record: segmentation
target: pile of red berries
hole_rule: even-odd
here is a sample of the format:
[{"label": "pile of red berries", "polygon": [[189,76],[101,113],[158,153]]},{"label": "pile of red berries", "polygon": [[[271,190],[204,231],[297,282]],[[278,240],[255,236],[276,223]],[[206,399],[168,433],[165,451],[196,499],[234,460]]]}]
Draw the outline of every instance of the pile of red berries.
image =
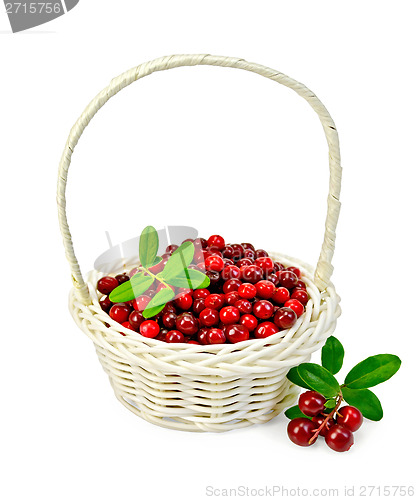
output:
[{"label": "pile of red berries", "polygon": [[[253,338],[266,338],[284,329],[291,328],[303,313],[309,297],[299,269],[295,267],[287,267],[271,258],[265,250],[257,249],[250,243],[228,245],[220,235],[213,235],[208,239],[186,240],[194,242],[195,250],[193,263],[189,267],[205,272],[210,279],[209,288],[194,290],[176,288],[174,300],[166,304],[162,311],[147,321],[142,313],[151,299],[160,289],[161,285],[156,282],[142,295],[127,303],[112,303],[108,296],[114,288],[130,279],[139,269],[135,268],[128,273],[120,274],[114,277],[108,276],[101,278],[97,284],[97,291],[104,295],[100,300],[101,307],[114,320],[146,337],[172,343],[182,342],[201,345],[235,343]],[[161,272],[170,256],[179,247],[170,244],[159,263],[152,270],[155,274]]]},{"label": "pile of red berries", "polygon": [[327,400],[324,396],[315,391],[308,391],[300,395],[299,402],[299,408],[303,414],[311,418],[311,419],[304,417],[295,418],[289,422],[287,430],[288,435],[292,442],[300,446],[309,446],[315,443],[319,435],[324,437],[327,445],[332,449],[339,452],[348,451],[354,443],[353,432],[357,431],[361,426],[363,421],[363,416],[359,409],[352,406],[345,406],[332,410],[329,414],[325,412],[325,404]]}]

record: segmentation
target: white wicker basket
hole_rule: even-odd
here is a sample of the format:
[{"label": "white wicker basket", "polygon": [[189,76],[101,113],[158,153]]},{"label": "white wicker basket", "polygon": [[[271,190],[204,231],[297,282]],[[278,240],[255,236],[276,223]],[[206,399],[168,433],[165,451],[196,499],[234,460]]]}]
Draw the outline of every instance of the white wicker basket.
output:
[{"label": "white wicker basket", "polygon": [[[339,199],[341,174],[338,134],[329,113],[316,96],[302,84],[272,69],[240,59],[207,55],[175,55],[157,59],[140,65],[115,78],[87,107],[70,132],[60,163],[57,195],[59,218],[67,258],[71,269],[74,286],[70,293],[70,311],[77,324],[93,341],[99,358],[117,397],[126,407],[147,421],[169,428],[193,431],[224,431],[267,422],[295,400],[298,390],[285,377],[290,368],[310,359],[310,354],[319,349],[334,330],[340,313],[339,299],[330,280],[333,269],[331,262],[334,250],[335,233],[340,207]],[[304,313],[290,330],[285,330],[265,339],[249,340],[241,343],[205,346],[182,344],[169,344],[153,339],[145,338],[113,321],[100,307],[94,286],[101,275],[93,270],[84,281],[74,252],[72,240],[67,221],[65,196],[68,171],[73,151],[83,131],[97,111],[113,96],[130,84],[154,72],[177,67],[207,65],[229,67],[251,71],[291,88],[307,101],[316,112],[322,123],[329,147],[330,185],[324,240],[316,269],[293,258],[276,254],[270,256],[287,265],[295,265],[301,268],[310,298]],[[114,274],[122,269],[113,269]]]}]

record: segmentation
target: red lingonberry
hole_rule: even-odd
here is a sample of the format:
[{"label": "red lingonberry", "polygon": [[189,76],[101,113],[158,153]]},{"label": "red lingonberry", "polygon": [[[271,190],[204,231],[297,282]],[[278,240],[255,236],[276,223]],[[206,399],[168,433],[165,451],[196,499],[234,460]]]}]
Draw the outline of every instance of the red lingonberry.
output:
[{"label": "red lingonberry", "polygon": [[274,273],[268,273],[267,276],[267,280],[271,282],[275,285],[276,288],[279,283],[279,279],[278,276]]},{"label": "red lingonberry", "polygon": [[169,332],[169,330],[165,329],[161,329],[158,334],[155,338],[157,340],[161,341],[166,342],[166,337]]},{"label": "red lingonberry", "polygon": [[279,328],[284,329],[291,328],[295,324],[297,320],[297,316],[295,312],[291,309],[283,307],[275,312],[274,318],[274,322]]},{"label": "red lingonberry", "polygon": [[101,298],[100,301],[100,305],[103,311],[107,312],[108,313],[111,308],[113,304],[112,300],[111,302],[108,296]]},{"label": "red lingonberry", "polygon": [[224,263],[223,258],[217,255],[209,255],[205,260],[205,266],[207,270],[211,271],[215,271],[219,272],[223,270],[224,268]]},{"label": "red lingonberry", "polygon": [[200,298],[204,298],[204,299],[210,295],[210,291],[208,289],[204,288],[205,289],[198,289],[193,291],[193,298],[196,299]]},{"label": "red lingonberry", "polygon": [[234,261],[228,258],[224,258],[223,256],[224,266],[224,267],[228,267],[230,265],[234,265]]},{"label": "red lingonberry", "polygon": [[214,247],[218,249],[219,250],[223,250],[225,247],[225,241],[223,237],[219,235],[213,235],[208,238],[207,243],[208,248],[210,247]]},{"label": "red lingonberry", "polygon": [[205,299],[201,298],[202,299],[195,299],[193,303],[193,312],[197,315],[199,315],[205,308]]},{"label": "red lingonberry", "polygon": [[139,272],[139,268],[138,267],[134,267],[136,268],[131,269],[128,274],[130,278],[132,277]]},{"label": "red lingonberry", "polygon": [[145,337],[150,338],[154,338],[159,334],[160,328],[157,322],[152,320],[145,320],[140,326],[140,333]]},{"label": "red lingonberry", "polygon": [[166,254],[170,255],[179,248],[178,245],[172,244],[166,248],[165,253]]},{"label": "red lingonberry", "polygon": [[290,299],[284,303],[284,307],[290,308],[291,309],[295,312],[298,317],[302,315],[304,311],[304,307],[298,300],[294,299]]},{"label": "red lingonberry", "polygon": [[271,297],[274,302],[278,304],[284,304],[290,297],[290,293],[288,289],[284,287],[278,287]]},{"label": "red lingonberry", "polygon": [[290,421],[288,425],[287,432],[289,437],[292,442],[300,446],[309,446],[317,440],[310,442],[311,438],[313,437],[316,426],[312,421],[306,418],[302,417],[300,418],[296,418]]},{"label": "red lingonberry", "polygon": [[162,317],[162,321],[164,326],[169,329],[174,329],[176,325],[176,322],[177,316],[175,313],[171,312],[166,312],[168,313],[164,313]]},{"label": "red lingonberry", "polygon": [[213,271],[206,271],[206,274],[210,280],[210,284],[211,288],[210,290],[211,292],[213,291],[212,288],[216,286],[215,285],[219,283],[221,279],[221,276],[219,272]]},{"label": "red lingonberry", "polygon": [[296,288],[301,288],[306,289],[306,285],[303,281],[299,280],[298,281],[296,285]]},{"label": "red lingonberry", "polygon": [[240,268],[242,273],[242,278],[243,280],[248,282],[254,284],[261,280],[263,277],[263,272],[261,268],[259,266],[255,265],[249,265],[251,266],[244,267],[244,269]]},{"label": "red lingonberry", "polygon": [[338,414],[336,420],[337,424],[343,425],[349,429],[353,432],[357,431],[361,426],[363,422],[363,416],[361,412],[356,408],[352,406],[344,406],[338,410]]},{"label": "red lingonberry", "polygon": [[217,309],[217,310],[221,308],[224,304],[224,295],[220,294],[212,294],[205,298],[205,306],[208,308]]},{"label": "red lingonberry", "polygon": [[124,303],[115,303],[111,308],[109,312],[109,316],[115,321],[119,323],[122,323],[127,322],[132,308]]},{"label": "red lingonberry", "polygon": [[101,293],[105,295],[109,295],[115,288],[119,286],[119,283],[117,279],[113,277],[107,276],[105,276],[98,281],[97,286],[97,290]]},{"label": "red lingonberry", "polygon": [[208,331],[207,336],[207,340],[209,344],[222,344],[226,342],[226,338],[225,334],[223,330],[218,328],[212,328]]},{"label": "red lingonberry", "polygon": [[256,339],[260,339],[268,337],[278,332],[279,330],[277,326],[274,323],[270,322],[261,322],[257,327],[254,334]]},{"label": "red lingonberry", "polygon": [[240,297],[236,291],[232,291],[225,294],[224,299],[224,305],[230,305],[228,306],[235,305],[235,304],[240,298]]},{"label": "red lingonberry", "polygon": [[236,264],[240,269],[241,273],[243,273],[243,269],[244,267],[253,265],[253,260],[249,258],[243,258],[236,262]]},{"label": "red lingonberry", "polygon": [[233,248],[233,252],[232,259],[235,261],[239,260],[243,257],[244,253],[244,248],[239,244],[232,244],[231,247]]},{"label": "red lingonberry", "polygon": [[298,282],[298,278],[294,272],[286,270],[279,272],[279,281],[282,286],[288,289],[292,289],[296,286]]},{"label": "red lingonberry", "polygon": [[306,305],[309,299],[308,292],[307,294],[306,290],[299,288],[295,288],[292,292],[290,298],[298,300],[302,305]]},{"label": "red lingonberry", "polygon": [[223,248],[222,252],[223,258],[232,259],[234,251],[231,245],[227,245]]},{"label": "red lingonberry", "polygon": [[185,342],[185,338],[183,334],[180,331],[176,330],[171,330],[166,334],[165,341],[168,343],[183,343]]},{"label": "red lingonberry", "polygon": [[270,301],[265,300],[261,300],[257,302],[256,302],[253,307],[253,313],[257,318],[262,319],[266,319],[270,318],[273,314],[274,312],[274,308]]},{"label": "red lingonberry", "polygon": [[239,288],[242,283],[239,279],[230,279],[226,281],[223,286],[223,292],[226,293],[234,291],[238,291]]},{"label": "red lingonberry", "polygon": [[133,300],[132,303],[133,308],[137,311],[142,311],[146,308],[149,303],[151,299],[151,297],[147,295],[141,295]]},{"label": "red lingonberry", "polygon": [[235,323],[237,323],[240,317],[240,312],[236,307],[232,306],[229,306],[222,308],[220,312],[220,316],[221,322],[227,325]]},{"label": "red lingonberry", "polygon": [[137,331],[138,331],[140,326],[145,320],[143,316],[142,312],[134,310],[130,313],[129,317],[129,321],[133,328]]},{"label": "red lingonberry", "polygon": [[273,294],[274,294],[276,289],[275,286],[272,281],[268,280],[262,280],[258,282],[257,282],[255,286],[256,288],[256,292],[257,296],[263,299],[268,299],[272,298]]},{"label": "red lingonberry", "polygon": [[199,318],[200,322],[202,325],[210,327],[217,324],[219,321],[219,314],[217,310],[208,308],[206,308],[200,313]]},{"label": "red lingonberry", "polygon": [[176,322],[176,329],[185,335],[190,336],[194,334],[198,331],[199,325],[197,320],[192,314],[188,312],[184,312],[177,317]]},{"label": "red lingonberry", "polygon": [[120,285],[130,280],[130,278],[126,273],[122,273],[115,276],[115,277]]},{"label": "red lingonberry", "polygon": [[129,321],[125,321],[120,325],[126,328],[131,330],[136,331],[134,327],[133,327]]},{"label": "red lingonberry", "polygon": [[243,250],[252,249],[250,250],[255,251],[255,246],[250,243],[241,243],[241,246],[245,249]]},{"label": "red lingonberry", "polygon": [[324,396],[315,391],[306,391],[300,395],[298,404],[300,409],[305,415],[310,416],[315,416],[323,412],[325,407],[326,399]]},{"label": "red lingonberry", "polygon": [[221,274],[221,276],[223,280],[236,279],[240,279],[241,276],[241,272],[239,268],[235,265],[228,265],[228,266],[224,268]]},{"label": "red lingonberry", "polygon": [[269,256],[268,252],[262,249],[259,249],[255,251],[255,253],[256,259],[264,257],[268,257]]},{"label": "red lingonberry", "polygon": [[335,451],[340,452],[348,451],[354,443],[354,439],[352,431],[343,425],[335,424],[328,431],[325,437],[325,441],[328,446]]},{"label": "red lingonberry", "polygon": [[192,306],[193,302],[192,293],[184,293],[180,295],[174,300],[174,305],[179,308],[183,310],[189,310]]},{"label": "red lingonberry", "polygon": [[252,312],[252,305],[250,301],[243,299],[239,299],[241,300],[237,300],[233,305],[241,312],[239,313],[248,314]]},{"label": "red lingonberry", "polygon": [[251,260],[252,261],[256,260],[255,259],[255,251],[251,249],[244,249],[243,259],[244,258],[246,258]]},{"label": "red lingonberry", "polygon": [[249,331],[247,327],[241,324],[234,324],[228,325],[225,329],[225,334],[228,341],[232,343],[237,343],[243,341],[248,340],[250,335]]},{"label": "red lingonberry", "polygon": [[281,271],[285,269],[284,265],[278,262],[274,262],[274,271],[276,274]]},{"label": "red lingonberry", "polygon": [[269,257],[260,257],[255,260],[254,264],[258,266],[262,269],[263,272],[268,273],[266,272],[271,273],[274,269],[274,264],[271,258]]},{"label": "red lingonberry", "polygon": [[208,345],[208,334],[210,330],[209,328],[202,328],[198,331],[197,335],[197,339],[200,344],[204,345]]},{"label": "red lingonberry", "polygon": [[256,286],[250,283],[244,283],[243,285],[242,283],[238,289],[238,293],[241,298],[246,299],[251,299],[255,297],[257,292]]},{"label": "red lingonberry", "polygon": [[301,275],[300,269],[299,271],[299,268],[292,266],[287,268],[288,271],[292,271],[299,279]]},{"label": "red lingonberry", "polygon": [[202,248],[206,248],[208,244],[206,239],[202,238],[199,238],[194,241],[197,242],[199,241],[200,246],[202,246]]},{"label": "red lingonberry", "polygon": [[245,326],[250,332],[256,329],[258,322],[257,318],[251,314],[246,314],[240,317],[239,323]]},{"label": "red lingonberry", "polygon": [[171,312],[176,314],[177,311],[175,306],[174,306],[172,302],[168,302],[165,306],[162,311],[163,314],[169,313]]}]

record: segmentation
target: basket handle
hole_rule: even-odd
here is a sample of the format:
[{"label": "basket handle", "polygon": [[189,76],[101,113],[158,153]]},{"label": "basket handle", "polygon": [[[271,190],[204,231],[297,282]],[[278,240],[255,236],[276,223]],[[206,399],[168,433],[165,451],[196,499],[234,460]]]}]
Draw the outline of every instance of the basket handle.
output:
[{"label": "basket handle", "polygon": [[137,80],[155,72],[183,66],[209,65],[235,68],[253,72],[277,82],[293,90],[307,101],[317,114],[323,126],[329,149],[329,161],[330,173],[329,194],[327,200],[327,213],[324,238],[319,259],[316,267],[314,279],[318,290],[323,291],[328,285],[334,268],[331,263],[334,251],[336,231],[340,208],[339,198],[342,172],[340,161],[339,141],[334,122],[326,109],[319,99],[304,85],[273,69],[237,58],[202,54],[200,55],[176,55],[159,58],[131,69],[117,77],[90,102],[71,130],[60,161],[57,191],[58,215],[66,256],[70,265],[73,282],[81,301],[85,304],[91,304],[91,299],[87,285],[84,280],[75,254],[66,214],[66,188],[68,171],[74,149],[83,131],[98,111],[107,101],[121,90]]}]

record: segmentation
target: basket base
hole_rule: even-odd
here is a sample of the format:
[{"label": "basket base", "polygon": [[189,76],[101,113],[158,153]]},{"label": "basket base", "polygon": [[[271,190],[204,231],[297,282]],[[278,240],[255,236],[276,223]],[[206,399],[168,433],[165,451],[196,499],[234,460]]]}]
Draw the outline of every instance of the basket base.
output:
[{"label": "basket base", "polygon": [[[248,427],[252,425],[265,423],[271,420],[282,412],[286,408],[292,406],[296,402],[299,392],[299,388],[290,383],[282,400],[271,410],[265,413],[262,413],[255,417],[253,416],[249,419],[242,418],[220,423],[197,422],[178,417],[172,418],[152,415],[145,411],[141,410],[139,405],[132,400],[121,396],[113,386],[116,398],[129,410],[144,420],[158,426],[170,429],[192,432],[214,432],[218,433]],[[111,385],[113,385],[110,378]]]}]

